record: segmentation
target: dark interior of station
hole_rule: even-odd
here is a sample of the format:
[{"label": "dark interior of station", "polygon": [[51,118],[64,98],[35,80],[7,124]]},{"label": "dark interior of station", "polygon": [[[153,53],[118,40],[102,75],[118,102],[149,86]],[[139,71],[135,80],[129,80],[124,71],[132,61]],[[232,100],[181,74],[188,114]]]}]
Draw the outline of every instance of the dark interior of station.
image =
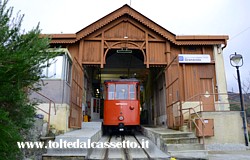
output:
[{"label": "dark interior of station", "polygon": [[[111,49],[107,52],[106,61],[104,68],[100,68],[100,66],[94,65],[84,65],[85,75],[85,83],[87,82],[88,86],[84,85],[87,91],[86,100],[91,97],[100,98],[102,103],[101,102],[100,118],[103,119],[103,104],[104,96],[103,91],[104,85],[104,81],[109,80],[136,78],[140,81],[140,92],[141,118],[141,124],[153,124],[155,116],[159,114],[166,114],[166,112],[160,113],[163,109],[157,109],[159,106],[156,107],[158,97],[154,96],[159,94],[158,90],[163,90],[162,88],[165,82],[164,66],[151,66],[148,68],[146,68],[146,64],[144,62],[144,57],[142,51],[138,49],[131,49],[124,48],[120,49]],[[161,96],[165,96],[165,92],[161,92]],[[161,87],[159,89],[159,83],[162,83]],[[163,103],[160,105],[165,107]],[[158,114],[153,112],[159,112]]]}]

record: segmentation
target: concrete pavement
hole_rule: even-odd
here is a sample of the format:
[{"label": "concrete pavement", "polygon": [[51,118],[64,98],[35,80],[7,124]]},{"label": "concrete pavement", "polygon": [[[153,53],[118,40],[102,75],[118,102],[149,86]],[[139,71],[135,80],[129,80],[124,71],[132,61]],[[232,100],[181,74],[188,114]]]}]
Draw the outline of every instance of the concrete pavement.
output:
[{"label": "concrete pavement", "polygon": [[250,160],[250,150],[242,150],[240,151],[210,151],[208,152],[209,158],[209,160]]}]

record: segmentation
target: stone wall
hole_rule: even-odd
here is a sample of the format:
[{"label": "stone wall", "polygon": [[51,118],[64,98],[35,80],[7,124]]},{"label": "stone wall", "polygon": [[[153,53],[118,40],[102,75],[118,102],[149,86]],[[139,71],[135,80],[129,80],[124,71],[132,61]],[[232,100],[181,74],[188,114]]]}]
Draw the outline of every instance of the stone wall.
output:
[{"label": "stone wall", "polygon": [[214,119],[214,136],[210,137],[206,137],[205,140],[206,148],[209,150],[245,150],[246,148],[245,144],[244,135],[243,125],[242,118],[239,111],[224,111],[220,112],[202,112],[201,115],[203,119]]}]

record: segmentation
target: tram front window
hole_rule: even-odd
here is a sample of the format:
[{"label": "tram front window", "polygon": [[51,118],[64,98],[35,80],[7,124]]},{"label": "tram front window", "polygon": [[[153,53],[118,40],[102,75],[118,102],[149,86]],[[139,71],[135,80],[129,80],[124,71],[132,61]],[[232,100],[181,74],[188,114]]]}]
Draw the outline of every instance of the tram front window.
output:
[{"label": "tram front window", "polygon": [[117,84],[116,87],[116,95],[115,99],[120,100],[124,99],[128,99],[128,85],[126,84]]},{"label": "tram front window", "polygon": [[108,99],[110,100],[114,100],[114,99],[115,95],[114,97],[115,93],[115,85],[114,84],[110,84],[108,90]]}]

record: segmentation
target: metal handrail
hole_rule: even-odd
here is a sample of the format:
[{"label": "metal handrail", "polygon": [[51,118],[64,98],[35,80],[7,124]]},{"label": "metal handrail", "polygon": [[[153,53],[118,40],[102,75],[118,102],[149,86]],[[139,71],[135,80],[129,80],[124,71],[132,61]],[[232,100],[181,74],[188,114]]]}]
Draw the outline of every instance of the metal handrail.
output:
[{"label": "metal handrail", "polygon": [[202,130],[200,130],[199,126],[196,124],[194,120],[192,120],[192,121],[198,130],[200,134],[201,132],[202,136],[203,144],[205,144],[205,137],[204,133],[205,123],[204,125],[203,121],[201,121],[202,123]]},{"label": "metal handrail", "polygon": [[31,90],[43,97],[49,101],[49,111],[48,112],[37,106],[33,106],[36,108],[40,110],[48,115],[48,130],[47,128],[48,132],[50,128],[50,123],[51,109],[51,103],[53,103],[54,107],[54,115],[56,115],[56,111],[55,102],[46,96],[39,92],[32,89],[33,88],[28,88]]},{"label": "metal handrail", "polygon": [[[188,124],[189,122],[189,129],[191,132],[191,122],[193,122],[195,126],[198,130],[201,135],[202,133],[203,140],[203,144],[205,143],[204,139],[205,135],[204,137],[204,132],[205,124],[203,120],[200,116],[195,109],[195,108],[200,107],[200,111],[204,110],[202,108],[201,97],[205,95],[215,95],[213,96],[218,95],[216,96],[223,95],[231,95],[228,93],[212,93],[210,94],[198,94],[193,96],[189,98],[183,102],[180,102],[180,103],[177,108],[179,108],[180,105],[182,105],[187,102],[193,99],[196,99],[198,97],[199,104],[194,107],[184,108],[180,109],[179,112],[180,110],[180,115],[182,115],[182,116],[187,113],[189,113]],[[198,118],[200,122],[201,120],[202,125],[202,129],[199,128],[199,127],[194,120],[191,120],[191,114],[195,114]],[[221,102],[218,104],[229,104],[229,102]],[[184,120],[184,118],[183,118],[181,123],[179,124],[183,124]],[[238,103],[230,103],[233,104],[240,104]],[[189,111],[184,112],[182,111],[187,110]],[[210,104],[214,104],[216,103],[212,103]],[[191,113],[191,109],[193,112]]]},{"label": "metal handrail", "polygon": [[[231,95],[227,93],[214,93],[212,94],[198,94],[189,98],[184,102],[181,103],[183,104],[199,96],[200,97],[204,95]],[[201,112],[202,104],[200,99],[202,98],[199,98],[199,104],[196,106],[192,108],[196,108],[200,106],[200,110]],[[220,104],[228,104],[230,103],[226,103],[220,102]],[[232,102],[229,104],[240,104],[238,103],[232,103]],[[184,114],[189,112],[183,112],[185,113],[181,113]],[[213,104],[215,103],[210,103]],[[207,105],[209,105],[208,103]]]},{"label": "metal handrail", "polygon": [[201,122],[202,124],[202,130],[200,130],[199,126],[194,122],[196,121],[191,120],[191,115],[192,114],[189,114],[189,126],[190,124],[189,128],[190,133],[191,131],[191,123],[190,122],[192,121],[195,125],[199,132],[202,134],[203,144],[205,144],[205,140],[204,131],[205,125],[204,121],[195,110],[194,108],[190,107],[191,108],[181,109],[184,110],[189,110],[189,113],[192,113],[190,111],[190,110],[194,110],[193,111]]}]

